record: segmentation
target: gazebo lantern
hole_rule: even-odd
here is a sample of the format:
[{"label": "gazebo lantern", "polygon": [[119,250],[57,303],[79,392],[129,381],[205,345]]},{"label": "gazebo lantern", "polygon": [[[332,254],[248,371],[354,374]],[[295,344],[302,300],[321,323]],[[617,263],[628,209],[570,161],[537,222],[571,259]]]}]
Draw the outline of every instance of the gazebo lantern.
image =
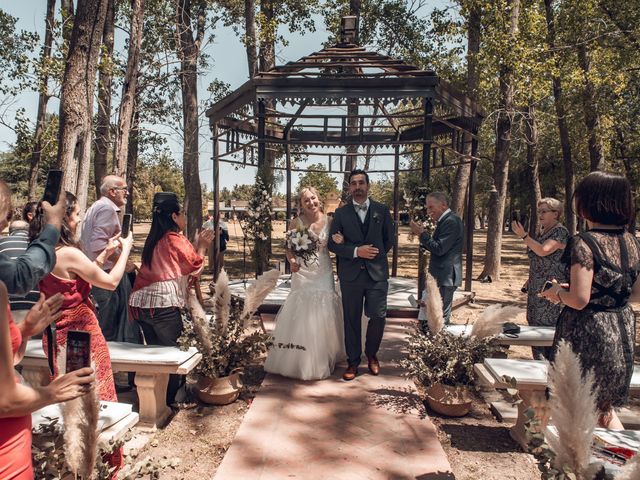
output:
[{"label": "gazebo lantern", "polygon": [[[213,140],[214,226],[218,233],[219,211],[219,162],[245,166],[263,165],[270,149],[285,157],[284,166],[271,165],[273,169],[286,170],[287,221],[291,220],[291,171],[305,171],[294,165],[291,158],[293,150],[315,157],[326,158],[329,173],[344,175],[348,158],[376,159],[376,166],[368,172],[393,174],[394,189],[393,214],[396,231],[396,239],[393,250],[392,275],[396,276],[398,260],[399,172],[419,171],[424,182],[428,184],[432,169],[470,164],[471,178],[468,194],[466,240],[467,263],[465,289],[471,289],[471,262],[473,250],[474,188],[478,131],[484,116],[477,104],[442,80],[432,71],[422,70],[399,59],[369,51],[357,44],[358,22],[357,17],[343,17],[340,42],[297,60],[260,73],[233,92],[218,101],[207,110]],[[400,155],[414,155],[421,159],[420,168],[402,168]],[[420,261],[418,289],[422,291],[424,267]],[[219,250],[219,241],[216,235],[214,254]],[[213,271],[218,272],[217,256]],[[379,167],[381,160],[387,160],[383,167]],[[257,158],[257,164],[250,159]]]}]

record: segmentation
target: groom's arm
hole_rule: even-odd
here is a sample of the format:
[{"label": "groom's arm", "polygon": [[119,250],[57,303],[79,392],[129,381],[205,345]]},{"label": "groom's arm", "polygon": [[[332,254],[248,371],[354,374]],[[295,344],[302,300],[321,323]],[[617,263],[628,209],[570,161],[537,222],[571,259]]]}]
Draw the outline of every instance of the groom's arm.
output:
[{"label": "groom's arm", "polygon": [[[336,211],[330,227],[330,233],[328,241],[328,249],[332,252],[341,257],[352,259],[355,257],[354,252],[359,245],[349,242],[347,240],[344,234],[342,219],[342,215],[337,211]],[[345,238],[345,242],[342,244],[336,244],[333,240],[332,235],[339,232],[342,233]]]},{"label": "groom's arm", "polygon": [[395,232],[393,219],[392,218],[389,209],[385,206],[383,218],[384,218],[382,231],[383,235],[383,242],[386,254],[390,251],[394,244]]}]

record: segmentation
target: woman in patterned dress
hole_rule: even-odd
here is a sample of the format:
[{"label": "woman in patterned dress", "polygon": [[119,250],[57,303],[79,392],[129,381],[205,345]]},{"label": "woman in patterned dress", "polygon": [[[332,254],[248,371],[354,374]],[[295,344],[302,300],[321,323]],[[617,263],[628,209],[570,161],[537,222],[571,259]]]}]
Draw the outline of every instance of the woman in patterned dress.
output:
[{"label": "woman in patterned dress", "polygon": [[635,208],[628,179],[620,175],[602,172],[592,172],[584,178],[575,191],[574,202],[576,213],[587,222],[588,231],[576,235],[571,241],[564,257],[570,267],[570,285],[556,284],[542,295],[550,301],[565,304],[559,319],[554,340],[554,348],[560,340],[567,340],[579,356],[584,371],[593,370],[595,377],[595,386],[598,390],[597,397],[597,406],[600,413],[599,424],[603,427],[613,429],[624,429],[613,408],[626,404],[633,370],[635,327],[635,316],[628,302],[640,300],[640,246],[634,236],[625,230],[634,220]]},{"label": "woman in patterned dress", "polygon": [[[129,254],[133,244],[132,233],[126,238],[118,237],[110,240],[109,245],[93,262],[77,247],[76,234],[80,222],[79,207],[76,196],[66,191],[66,214],[62,223],[60,239],[56,251],[57,260],[53,271],[39,283],[40,291],[48,297],[60,292],[64,297],[61,316],[56,322],[56,344],[54,348],[54,376],[58,375],[57,352],[66,348],[68,330],[81,330],[91,333],[91,360],[94,365],[97,384],[98,398],[103,401],[118,402],[116,393],[108,347],[99,325],[90,296],[92,284],[104,289],[115,289],[123,276]],[[40,208],[30,226],[30,238],[36,238],[45,223]],[[111,272],[102,271],[102,265],[115,251],[119,245],[121,252]],[[121,452],[115,452],[107,459],[111,466],[118,467],[122,463]],[[43,348],[48,358],[48,345],[47,336],[43,334]]]},{"label": "woman in patterned dress", "polygon": [[[515,234],[521,238],[526,246],[530,262],[530,267],[527,285],[527,321],[529,325],[542,326],[555,326],[562,308],[561,306],[550,303],[538,295],[546,281],[555,279],[562,284],[568,280],[565,267],[561,260],[565,248],[570,236],[569,232],[560,222],[563,206],[559,200],[548,197],[540,200],[537,204],[537,212],[540,223],[540,234],[534,238],[529,235],[518,221],[512,222],[512,227]],[[537,359],[541,356],[547,359],[551,356],[552,351],[551,347],[532,347],[533,357]]]}]

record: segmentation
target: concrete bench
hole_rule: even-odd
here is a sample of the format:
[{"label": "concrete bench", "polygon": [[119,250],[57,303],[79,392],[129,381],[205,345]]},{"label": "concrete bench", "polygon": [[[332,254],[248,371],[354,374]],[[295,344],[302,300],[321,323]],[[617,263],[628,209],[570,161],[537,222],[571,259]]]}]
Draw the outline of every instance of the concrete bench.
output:
[{"label": "concrete bench", "polygon": [[[496,342],[501,345],[508,345],[547,347],[552,346],[555,333],[555,327],[520,325],[521,330],[519,334],[509,335],[501,334],[496,337]],[[452,325],[445,326],[447,331],[455,335],[469,336],[472,325]]]},{"label": "concrete bench", "polygon": [[[547,385],[547,371],[548,365],[544,360],[504,359],[489,358],[484,360],[484,369],[477,367],[476,371],[490,374],[493,379],[493,387],[498,388],[507,388],[511,386],[505,382],[504,378],[515,378],[519,396],[523,400],[518,405],[518,411],[515,425],[511,428],[510,433],[513,438],[522,445],[525,450],[527,445],[525,426],[527,419],[524,413],[531,406],[535,412],[535,416],[541,423],[541,428],[545,428],[548,420],[547,402],[545,392]],[[632,395],[640,394],[640,368],[635,368],[632,377],[630,391]]]},{"label": "concrete bench", "polygon": [[[166,392],[170,373],[185,375],[192,371],[202,358],[202,354],[193,347],[186,351],[173,347],[132,344],[123,342],[108,342],[113,372],[136,372],[135,383],[139,401],[140,424],[149,427],[161,426],[171,414],[171,410],[166,404]],[[41,340],[29,340],[25,355],[21,363],[23,378],[33,385],[40,385],[48,383],[49,379],[48,363],[42,347]]]},{"label": "concrete bench", "polygon": [[[139,419],[138,413],[133,412],[130,404],[100,401],[101,408],[98,423],[98,429],[100,432],[98,439],[99,447],[107,447],[110,441],[115,441],[123,438],[129,429],[137,424]],[[58,424],[64,431],[64,425],[61,411],[60,404],[53,404],[38,410],[32,413],[32,429],[34,436],[37,436],[39,426],[50,423],[53,419],[58,419]]]}]

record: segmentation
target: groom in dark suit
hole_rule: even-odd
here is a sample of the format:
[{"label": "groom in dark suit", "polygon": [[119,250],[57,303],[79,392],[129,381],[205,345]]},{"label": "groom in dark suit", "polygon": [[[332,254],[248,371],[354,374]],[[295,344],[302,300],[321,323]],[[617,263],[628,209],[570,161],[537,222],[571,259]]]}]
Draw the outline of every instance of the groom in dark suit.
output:
[{"label": "groom in dark suit", "polygon": [[356,377],[362,351],[361,338],[363,303],[366,314],[369,318],[366,335],[365,351],[370,372],[374,375],[378,375],[380,370],[377,354],[383,335],[386,317],[388,284],[388,270],[387,253],[392,248],[394,235],[393,222],[388,208],[384,205],[368,198],[369,178],[365,171],[357,169],[351,172],[349,178],[349,192],[352,200],[336,210],[331,227],[328,248],[338,256],[338,274],[342,295],[345,335],[345,346],[348,359],[348,367],[343,375],[343,379],[349,381]]},{"label": "groom in dark suit", "polygon": [[419,237],[421,247],[427,250],[431,253],[428,272],[436,279],[443,302],[443,313],[445,324],[449,323],[452,307],[453,296],[456,289],[461,285],[462,276],[463,224],[460,218],[449,209],[448,197],[443,192],[433,192],[427,196],[426,205],[428,214],[437,225],[432,236],[425,232],[423,227],[412,221],[410,227],[413,233]]}]

